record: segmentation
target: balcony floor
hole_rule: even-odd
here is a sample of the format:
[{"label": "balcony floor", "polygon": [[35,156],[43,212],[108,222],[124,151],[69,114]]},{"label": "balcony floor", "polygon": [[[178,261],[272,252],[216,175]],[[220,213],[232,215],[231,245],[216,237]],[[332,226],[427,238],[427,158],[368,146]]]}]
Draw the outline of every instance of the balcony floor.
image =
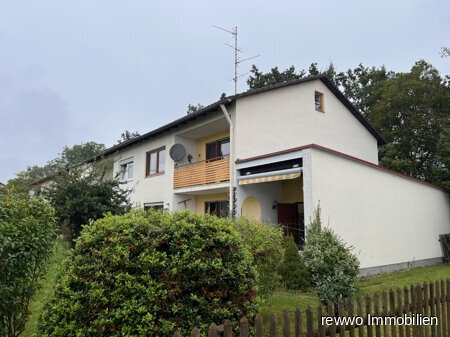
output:
[{"label": "balcony floor", "polygon": [[214,183],[210,184],[191,186],[178,188],[174,189],[174,193],[177,194],[191,194],[195,195],[202,194],[209,194],[229,192],[229,190],[230,182],[228,181],[226,182]]}]

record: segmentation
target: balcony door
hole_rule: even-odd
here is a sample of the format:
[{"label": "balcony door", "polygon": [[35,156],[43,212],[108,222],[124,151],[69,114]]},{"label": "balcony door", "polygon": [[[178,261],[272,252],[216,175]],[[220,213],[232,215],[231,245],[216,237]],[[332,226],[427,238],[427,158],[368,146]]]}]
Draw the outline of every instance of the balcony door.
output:
[{"label": "balcony door", "polygon": [[209,162],[216,160],[219,160],[229,156],[230,152],[230,140],[229,138],[225,138],[223,139],[218,140],[206,144],[206,161]]}]

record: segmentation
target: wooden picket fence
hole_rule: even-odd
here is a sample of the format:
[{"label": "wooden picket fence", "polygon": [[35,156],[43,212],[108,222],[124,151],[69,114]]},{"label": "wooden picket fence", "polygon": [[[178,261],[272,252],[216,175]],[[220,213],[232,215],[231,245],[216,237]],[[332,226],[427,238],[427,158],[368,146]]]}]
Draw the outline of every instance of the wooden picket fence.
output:
[{"label": "wooden picket fence", "polygon": [[[252,336],[261,337],[267,336],[272,337],[280,336],[285,337],[375,337],[450,337],[450,279],[413,285],[403,288],[392,289],[379,295],[375,293],[372,297],[368,296],[354,300],[350,299],[345,303],[341,300],[336,311],[333,303],[329,303],[326,309],[319,303],[314,311],[309,305],[304,314],[298,307],[290,318],[288,310],[283,310],[281,322],[278,323],[276,315],[271,313],[267,322],[263,322],[263,317],[259,314],[251,321],[244,317],[234,325],[227,319],[220,326],[212,323],[207,331],[202,332],[195,327],[192,331],[190,337],[198,337],[206,333],[208,337],[231,337],[235,336],[246,337]],[[436,317],[438,325],[429,325],[430,321],[422,321],[427,324],[376,324],[372,321],[367,319],[373,317],[397,317],[415,317],[417,322],[418,317]],[[348,324],[322,324],[326,317],[362,317],[359,321]],[[233,326],[239,326],[238,336],[234,334]],[[180,333],[176,331],[173,337],[181,337]]]}]

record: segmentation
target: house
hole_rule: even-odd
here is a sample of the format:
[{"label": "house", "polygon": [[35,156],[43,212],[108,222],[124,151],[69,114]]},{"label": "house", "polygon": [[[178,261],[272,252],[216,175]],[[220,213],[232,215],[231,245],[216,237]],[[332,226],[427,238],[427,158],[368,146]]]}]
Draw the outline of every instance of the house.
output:
[{"label": "house", "polygon": [[137,207],[172,210],[188,209],[198,213],[211,213],[219,216],[242,215],[273,224],[281,224],[287,233],[292,234],[300,249],[305,238],[305,228],[319,203],[324,221],[349,244],[354,246],[361,263],[361,275],[366,275],[414,266],[431,264],[443,261],[437,235],[450,232],[450,210],[448,193],[438,186],[378,166],[378,147],[386,142],[334,85],[325,76],[315,76],[258,89],[228,97],[143,135],[107,149],[99,156],[86,161],[91,162],[101,157],[110,159],[107,174],[110,178],[119,174],[127,187],[132,189],[131,200]]}]

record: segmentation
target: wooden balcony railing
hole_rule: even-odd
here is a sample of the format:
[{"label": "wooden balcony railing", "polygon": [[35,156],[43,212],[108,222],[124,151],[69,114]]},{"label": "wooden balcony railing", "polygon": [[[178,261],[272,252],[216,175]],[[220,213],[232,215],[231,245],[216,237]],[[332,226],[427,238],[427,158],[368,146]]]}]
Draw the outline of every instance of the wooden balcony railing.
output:
[{"label": "wooden balcony railing", "polygon": [[209,161],[203,161],[191,164],[176,167],[174,171],[174,188],[176,188],[222,182],[230,180],[230,158],[224,158],[219,160]]}]

